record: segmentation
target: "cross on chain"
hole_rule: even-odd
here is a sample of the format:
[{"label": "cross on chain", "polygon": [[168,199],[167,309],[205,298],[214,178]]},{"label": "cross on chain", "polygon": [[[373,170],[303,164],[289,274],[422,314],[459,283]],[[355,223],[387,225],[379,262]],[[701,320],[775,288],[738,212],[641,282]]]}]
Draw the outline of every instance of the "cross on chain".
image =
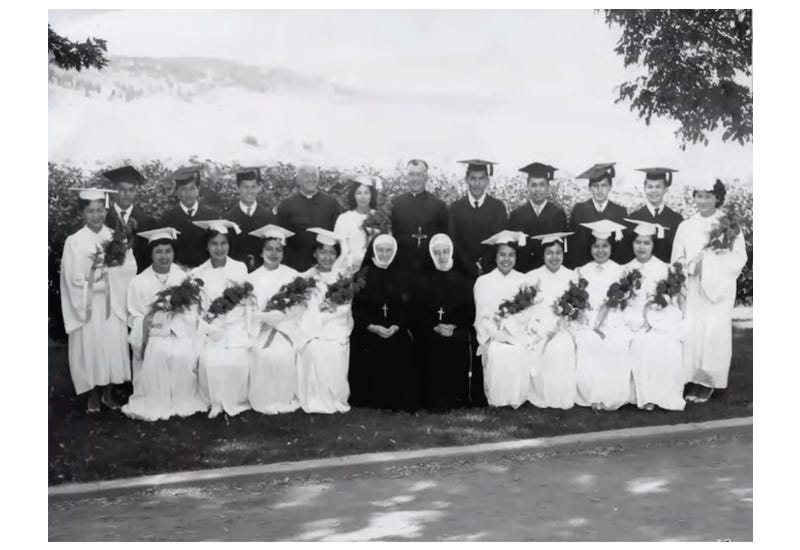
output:
[{"label": "cross on chain", "polygon": [[444,311],[442,307],[441,306],[437,312],[439,319],[437,320],[441,321],[444,313]]},{"label": "cross on chain", "polygon": [[388,307],[385,303],[382,308],[383,311],[383,315],[385,319],[387,316]]},{"label": "cross on chain", "polygon": [[421,233],[421,225],[420,227],[419,225],[417,234],[412,234],[411,236],[412,238],[417,240],[417,246],[419,249],[422,240],[427,239],[427,235]]}]

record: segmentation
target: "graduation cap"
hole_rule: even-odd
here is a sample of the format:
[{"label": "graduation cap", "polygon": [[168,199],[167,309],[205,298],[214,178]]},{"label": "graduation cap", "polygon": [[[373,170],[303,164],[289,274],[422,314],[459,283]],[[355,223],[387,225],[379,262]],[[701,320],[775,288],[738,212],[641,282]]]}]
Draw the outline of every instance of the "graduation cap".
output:
[{"label": "graduation cap", "polygon": [[646,173],[646,179],[651,180],[664,180],[667,187],[671,186],[672,180],[672,173],[677,172],[679,170],[663,167],[653,167],[649,168],[640,168],[635,170],[641,171]]},{"label": "graduation cap", "polygon": [[382,181],[380,177],[361,173],[349,178],[349,180],[369,187],[373,187],[379,192],[382,188]]},{"label": "graduation cap", "polygon": [[102,175],[112,182],[117,184],[125,182],[140,185],[145,182],[144,176],[135,168],[132,166],[126,165],[102,173]]},{"label": "graduation cap", "polygon": [[588,223],[581,223],[582,226],[586,227],[592,231],[592,235],[599,239],[608,239],[611,235],[613,233],[616,240],[621,241],[623,237],[622,231],[627,228],[623,225],[613,221],[605,219]]},{"label": "graduation cap", "polygon": [[313,228],[308,228],[307,231],[311,232],[316,234],[316,241],[324,245],[328,245],[333,246],[340,242],[343,239],[337,235],[333,232],[322,228],[315,227]]},{"label": "graduation cap", "polygon": [[544,246],[551,243],[558,242],[562,243],[563,245],[564,252],[567,252],[567,242],[566,237],[574,234],[574,232],[554,232],[556,233],[551,233],[532,236],[532,238],[538,239],[542,241],[542,246]]},{"label": "graduation cap", "polygon": [[192,221],[193,224],[203,229],[208,230],[210,229],[219,233],[227,233],[229,228],[232,228],[236,234],[240,234],[241,230],[238,224],[228,220],[221,219],[217,220],[212,220]]},{"label": "graduation cap", "polygon": [[167,240],[176,240],[180,232],[172,227],[165,227],[151,230],[137,233],[137,235],[146,239],[150,242],[162,239]]},{"label": "graduation cap", "polygon": [[527,235],[523,232],[507,230],[503,230],[481,242],[481,244],[490,245],[496,245],[514,243],[521,247],[525,246]]},{"label": "graduation cap", "polygon": [[615,170],[614,168],[615,162],[605,163],[596,164],[581,174],[577,176],[577,179],[589,179],[590,184],[601,180],[607,177],[612,180],[615,176]]},{"label": "graduation cap", "polygon": [[118,191],[100,188],[87,188],[83,189],[79,188],[70,188],[71,191],[77,191],[80,199],[90,201],[101,200],[105,200],[105,208],[109,207],[109,195],[117,192]]},{"label": "graduation cap", "polygon": [[476,171],[481,170],[486,171],[487,175],[492,176],[493,174],[493,166],[498,163],[492,161],[488,161],[479,159],[470,159],[466,160],[456,161],[462,164],[467,164],[467,174],[471,171]]},{"label": "graduation cap", "polygon": [[170,175],[170,179],[174,180],[177,186],[185,185],[194,182],[199,183],[202,166],[193,165],[189,166],[180,167]]},{"label": "graduation cap", "polygon": [[264,165],[260,166],[241,167],[234,171],[236,177],[236,181],[237,185],[244,181],[256,180],[260,184],[262,180],[260,170]]},{"label": "graduation cap", "polygon": [[637,235],[648,236],[656,235],[656,238],[663,239],[665,230],[668,230],[669,228],[657,223],[648,222],[639,220],[624,218],[625,221],[636,224],[633,230]]},{"label": "graduation cap", "polygon": [[264,239],[276,239],[283,243],[291,236],[295,235],[295,233],[277,225],[272,224],[268,224],[248,233],[249,235]]},{"label": "graduation cap", "polygon": [[553,180],[555,171],[558,169],[549,165],[537,162],[535,162],[519,169],[519,171],[528,174],[529,177],[536,177],[545,178],[549,181]]}]

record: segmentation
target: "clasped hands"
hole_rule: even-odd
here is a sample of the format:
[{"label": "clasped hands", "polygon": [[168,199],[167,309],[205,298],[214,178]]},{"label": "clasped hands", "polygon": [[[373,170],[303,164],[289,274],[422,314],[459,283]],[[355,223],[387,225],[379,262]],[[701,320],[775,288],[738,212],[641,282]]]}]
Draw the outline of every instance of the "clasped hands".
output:
[{"label": "clasped hands", "polygon": [[392,337],[395,333],[399,331],[400,327],[397,325],[393,325],[388,328],[380,325],[371,324],[367,326],[367,330],[376,334],[380,336],[385,339]]},{"label": "clasped hands", "polygon": [[433,327],[433,331],[444,337],[448,338],[453,336],[456,325],[444,323],[440,323]]}]

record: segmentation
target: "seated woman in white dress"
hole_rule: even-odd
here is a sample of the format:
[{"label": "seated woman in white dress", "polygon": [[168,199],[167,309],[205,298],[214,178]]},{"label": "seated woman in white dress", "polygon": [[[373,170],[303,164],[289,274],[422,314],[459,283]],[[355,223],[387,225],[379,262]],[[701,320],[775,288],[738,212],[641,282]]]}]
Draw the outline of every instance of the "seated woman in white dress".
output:
[{"label": "seated woman in white dress", "polygon": [[592,241],[590,245],[591,261],[575,269],[576,274],[588,281],[587,290],[591,309],[587,313],[587,324],[575,330],[577,387],[576,404],[583,406],[590,406],[595,410],[615,410],[633,400],[632,375],[626,358],[631,335],[625,325],[622,310],[605,308],[609,287],[627,274],[627,269],[610,259],[613,248],[625,245],[622,234],[626,226],[609,220],[601,220],[595,222],[580,224],[592,230]]},{"label": "seated woman in white dress", "polygon": [[60,280],[61,307],[68,340],[68,363],[73,384],[78,395],[88,393],[87,413],[99,413],[101,404],[116,410],[121,406],[112,392],[112,386],[132,380],[127,335],[127,314],[126,295],[129,284],[138,269],[131,249],[126,250],[122,265],[107,268],[101,255],[96,255],[103,243],[112,239],[112,231],[104,225],[108,193],[116,192],[102,189],[79,189],[78,210],[86,225],[65,240],[61,263]]},{"label": "seated woman in white dress", "polygon": [[684,347],[684,362],[691,384],[687,391],[687,400],[691,402],[706,402],[715,389],[725,389],[727,385],[732,353],[732,316],[736,293],[736,281],[747,260],[747,254],[744,238],[741,232],[732,240],[732,246],[707,248],[712,228],[718,225],[723,213],[718,209],[724,202],[726,192],[723,184],[718,180],[713,187],[703,184],[696,187],[693,194],[697,213],[681,223],[677,230],[672,250],[672,262],[680,262],[686,267],[687,281],[685,305],[685,318],[687,326],[687,335]]},{"label": "seated woman in white dress", "polygon": [[534,406],[568,409],[574,405],[576,397],[577,376],[576,371],[576,348],[573,332],[574,328],[554,312],[553,306],[568,288],[570,282],[577,282],[578,278],[573,271],[563,266],[566,238],[573,233],[560,232],[552,234],[533,236],[542,240],[544,259],[544,265],[526,274],[529,283],[538,286],[540,301],[533,310],[534,328],[540,340],[537,344],[537,371],[533,376],[531,393],[529,400]]},{"label": "seated woman in white dress", "polygon": [[[202,319],[200,325],[202,345],[199,361],[199,378],[201,391],[211,407],[209,418],[217,417],[222,411],[232,416],[249,409],[248,396],[250,338],[248,328],[247,304],[241,303],[225,314],[218,316],[210,323]],[[221,296],[226,288],[244,283],[248,274],[246,265],[228,256],[232,234],[238,231],[238,225],[227,220],[213,220],[192,222],[206,230],[205,243],[210,258],[192,271],[192,275],[204,282],[203,308],[206,312],[213,300]]]},{"label": "seated woman in white dress", "polygon": [[333,267],[341,251],[340,238],[331,231],[318,228],[309,228],[317,236],[313,254],[316,264],[301,275],[316,279],[318,287],[313,293],[301,318],[298,339],[298,396],[301,408],[306,412],[321,413],[347,412],[350,408],[348,402],[349,396],[348,371],[350,347],[350,337],[353,327],[351,304],[338,305],[332,313],[321,309],[328,286],[336,281],[341,272]]},{"label": "seated woman in white dress", "polygon": [[626,324],[633,332],[628,357],[633,377],[637,407],[652,411],[655,406],[670,410],[684,410],[683,390],[686,380],[686,373],[682,363],[682,314],[677,304],[670,303],[663,308],[651,302],[658,283],[668,276],[669,266],[653,255],[654,238],[663,234],[664,228],[658,224],[625,219],[637,224],[633,231],[637,234],[633,242],[634,259],[625,266],[630,271],[639,270],[642,274],[640,291],[624,312]]},{"label": "seated woman in white dress", "polygon": [[249,386],[249,401],[252,409],[265,414],[276,414],[294,411],[299,408],[295,341],[297,337],[296,317],[292,311],[265,311],[268,301],[284,286],[299,276],[297,271],[282,264],[284,246],[287,238],[295,234],[279,226],[270,224],[251,232],[250,235],[263,239],[263,265],[248,275],[248,280],[253,285],[256,298],[255,311],[252,316],[251,335],[254,341],[252,346]]},{"label": "seated woman in white dress", "polygon": [[377,179],[367,175],[356,175],[353,180],[347,194],[347,202],[349,210],[339,215],[337,219],[333,230],[340,238],[342,252],[338,259],[334,268],[343,271],[358,269],[366,253],[368,243],[373,236],[364,229],[363,224],[369,214],[377,208],[378,186]]},{"label": "seated woman in white dress", "polygon": [[197,412],[207,410],[208,405],[202,398],[198,385],[196,340],[199,317],[199,303],[179,312],[152,312],[152,307],[159,293],[167,288],[180,285],[187,277],[187,273],[174,264],[174,243],[178,233],[174,228],[168,227],[139,233],[141,237],[148,239],[151,265],[131,281],[127,296],[131,331],[129,338],[133,351],[134,363],[138,364],[133,379],[133,393],[122,411],[126,416],[148,421],[166,419],[174,415],[189,416]]},{"label": "seated woman in white dress", "polygon": [[489,405],[518,407],[526,401],[530,392],[531,372],[534,367],[535,358],[532,349],[529,328],[532,307],[502,319],[498,314],[498,307],[504,301],[513,299],[522,286],[526,285],[526,276],[514,269],[517,253],[517,246],[524,246],[524,234],[512,231],[503,231],[482,242],[496,247],[495,256],[496,268],[476,280],[473,290],[476,310],[475,327],[479,344],[478,355],[482,356],[485,394]]}]

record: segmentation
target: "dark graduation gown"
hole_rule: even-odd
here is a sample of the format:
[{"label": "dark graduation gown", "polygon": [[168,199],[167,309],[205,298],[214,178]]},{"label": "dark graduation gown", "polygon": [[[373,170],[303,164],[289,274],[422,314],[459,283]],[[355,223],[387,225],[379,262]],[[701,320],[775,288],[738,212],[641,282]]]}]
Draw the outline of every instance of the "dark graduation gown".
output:
[{"label": "dark graduation gown", "polygon": [[[391,212],[392,233],[398,242],[398,251],[396,261],[401,268],[413,273],[417,273],[421,271],[428,257],[428,244],[433,235],[437,233],[448,233],[448,220],[447,207],[443,201],[425,190],[415,196],[409,192],[399,196],[394,200]],[[420,239],[415,239],[412,235],[418,235]]]},{"label": "dark graduation gown", "polygon": [[[424,404],[427,409],[437,411],[466,406],[485,406],[487,402],[484,392],[482,363],[477,355],[477,341],[473,327],[475,316],[475,309],[471,285],[465,276],[455,269],[444,272],[432,268],[416,277],[412,294],[413,330],[417,361],[421,368]],[[453,336],[448,338],[434,332],[433,327],[440,323],[457,325]]]},{"label": "dark graduation gown", "polygon": [[277,208],[277,225],[295,233],[293,237],[288,238],[284,253],[284,264],[300,272],[304,272],[313,266],[315,262],[312,256],[313,250],[316,240],[316,235],[307,231],[308,228],[317,227],[332,231],[341,210],[336,198],[319,191],[313,197],[309,198],[298,192],[281,201]]},{"label": "dark graduation gown", "polygon": [[233,207],[223,213],[222,218],[237,223],[241,230],[241,234],[235,236],[230,257],[243,262],[248,266],[248,270],[252,272],[263,264],[262,252],[263,240],[248,233],[273,222],[273,212],[257,203],[252,216],[248,216],[242,211],[237,202]]},{"label": "dark graduation gown", "polygon": [[[455,251],[455,257],[459,259],[457,267],[469,280],[474,282],[479,276],[492,270],[495,266],[492,254],[492,247],[481,245],[482,241],[505,229],[508,219],[504,204],[496,198],[487,195],[479,208],[472,207],[470,195],[463,197],[453,202],[449,209],[449,235],[454,243]],[[480,261],[480,272],[476,263]]]},{"label": "dark graduation gown", "polygon": [[165,212],[159,223],[159,227],[172,227],[180,231],[175,244],[175,257],[174,262],[187,267],[193,268],[199,266],[208,259],[208,253],[203,244],[205,230],[193,224],[192,221],[214,220],[219,219],[219,213],[198,202],[198,207],[193,217],[189,217],[179,205]]},{"label": "dark graduation gown", "polygon": [[[564,262],[567,267],[573,269],[584,265],[592,260],[591,251],[592,236],[591,230],[579,224],[607,219],[625,225],[624,219],[627,215],[627,211],[624,207],[609,200],[601,213],[597,210],[592,199],[575,204],[570,216],[568,231],[576,233],[568,238],[568,252]],[[625,244],[624,239],[622,243],[613,245],[611,259],[621,265],[626,263],[633,258],[633,252]]]},{"label": "dark graduation gown", "polygon": [[530,202],[526,201],[523,205],[514,210],[509,217],[508,230],[521,231],[528,235],[526,246],[518,250],[515,270],[524,273],[542,266],[544,264],[541,240],[529,238],[534,235],[567,231],[567,218],[564,209],[548,200],[539,216],[537,216]]},{"label": "dark graduation gown", "polygon": [[[683,220],[682,215],[667,207],[663,207],[658,216],[654,217],[646,206],[643,207],[631,213],[628,217],[632,219],[661,224],[661,225],[669,228],[665,233],[665,239],[654,239],[654,255],[665,263],[669,264],[671,260],[672,248],[677,228]],[[631,230],[628,235],[626,247],[632,251],[633,233]],[[627,226],[632,229],[635,225],[626,222]]]},{"label": "dark graduation gown", "polygon": [[[377,268],[369,259],[365,259],[366,285],[355,297],[352,304],[354,327],[351,336],[348,380],[350,387],[350,401],[351,406],[413,411],[419,408],[419,375],[414,360],[413,345],[409,333],[406,299],[407,293],[405,286],[407,279],[406,274],[395,267],[395,262],[386,269]],[[385,339],[366,329],[371,324],[387,327],[398,324],[399,329],[392,337]]]},{"label": "dark graduation gown", "polygon": [[[155,219],[137,205],[133,205],[130,215],[128,219],[128,224],[134,236],[132,246],[132,250],[137,263],[137,273],[140,273],[150,265],[152,261],[148,253],[148,240],[135,235],[136,233],[155,229]],[[121,223],[121,221],[113,204],[107,211],[105,225],[113,230],[117,230]]]}]

